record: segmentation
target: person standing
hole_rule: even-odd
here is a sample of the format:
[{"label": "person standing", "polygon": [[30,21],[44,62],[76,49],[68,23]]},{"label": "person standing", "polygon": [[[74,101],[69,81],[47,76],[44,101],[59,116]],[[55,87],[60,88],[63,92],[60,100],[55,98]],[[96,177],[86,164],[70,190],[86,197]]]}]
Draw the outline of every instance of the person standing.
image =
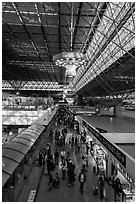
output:
[{"label": "person standing", "polygon": [[80,187],[80,191],[83,192],[84,184],[86,180],[86,176],[83,170],[83,168],[79,174],[79,179]]}]

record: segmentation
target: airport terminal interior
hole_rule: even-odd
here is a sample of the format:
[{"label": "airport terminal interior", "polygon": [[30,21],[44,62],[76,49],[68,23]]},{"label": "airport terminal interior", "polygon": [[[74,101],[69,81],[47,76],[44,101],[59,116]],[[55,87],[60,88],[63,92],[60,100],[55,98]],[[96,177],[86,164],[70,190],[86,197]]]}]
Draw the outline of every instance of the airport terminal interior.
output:
[{"label": "airport terminal interior", "polygon": [[4,1],[2,5],[2,202],[135,202],[135,2],[51,2],[33,2],[10,2]]}]

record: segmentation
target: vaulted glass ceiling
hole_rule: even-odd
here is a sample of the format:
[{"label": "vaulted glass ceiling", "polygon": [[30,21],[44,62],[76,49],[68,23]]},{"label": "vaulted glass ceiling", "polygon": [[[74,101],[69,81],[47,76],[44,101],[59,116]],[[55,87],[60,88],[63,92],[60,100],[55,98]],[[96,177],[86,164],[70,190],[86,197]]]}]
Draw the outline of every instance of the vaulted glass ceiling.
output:
[{"label": "vaulted glass ceiling", "polygon": [[55,2],[2,2],[2,58],[2,79],[3,81],[2,86],[3,90],[37,90],[51,92],[62,92],[64,85],[66,89],[65,74],[65,69],[62,67],[58,67],[53,61],[53,56],[62,52],[70,52],[70,34],[71,8],[73,4],[74,33],[73,34],[72,47],[74,52],[80,52],[86,55],[88,59],[88,65],[79,68],[76,75],[71,84],[68,85],[74,92],[80,95],[101,96],[117,96],[124,92],[134,92],[135,88],[135,6],[135,2]]},{"label": "vaulted glass ceiling", "polygon": [[[93,28],[92,26],[91,31],[92,32],[93,30],[94,37],[93,35],[92,40],[88,47],[86,51],[87,56],[89,60],[89,64],[87,67],[83,67],[83,69],[79,68],[77,75],[74,80],[74,83],[77,90],[78,90],[88,83],[98,75],[102,72],[108,68],[127,52],[134,60],[134,55],[130,53],[130,49],[134,48],[135,26],[134,21],[135,15],[134,17],[133,9],[131,3],[127,3],[125,4],[121,2],[122,3],[115,4],[117,3],[109,3],[107,9],[106,9],[98,27],[94,33]],[[125,16],[127,20],[125,23]],[[121,75],[118,76],[122,79]],[[98,10],[97,8],[97,12],[98,14]],[[115,71],[114,74],[116,74]]]}]

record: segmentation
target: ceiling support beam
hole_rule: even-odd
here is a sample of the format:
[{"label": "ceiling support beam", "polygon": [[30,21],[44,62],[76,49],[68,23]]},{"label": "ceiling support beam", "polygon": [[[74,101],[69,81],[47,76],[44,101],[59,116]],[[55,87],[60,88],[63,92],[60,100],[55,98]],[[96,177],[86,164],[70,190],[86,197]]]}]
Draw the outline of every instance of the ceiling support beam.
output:
[{"label": "ceiling support beam", "polygon": [[[59,47],[59,52],[60,54],[62,50],[61,45],[61,11],[60,13],[61,8],[61,4],[62,3],[58,2],[58,33]],[[60,67],[60,82],[63,82],[64,81],[63,76],[63,69],[64,68]]]},{"label": "ceiling support beam", "polygon": [[[39,17],[39,21],[41,26],[41,30],[44,40],[44,42],[48,51],[49,61],[50,59],[50,64],[52,67],[54,71],[53,65],[53,61],[50,49],[49,50],[49,46],[47,38],[43,27],[41,18],[38,11],[38,6],[36,2],[35,5],[38,17]],[[56,75],[54,73],[55,81],[57,81]],[[45,9],[44,5],[42,3],[44,11],[46,12]]]},{"label": "ceiling support beam", "polygon": [[[7,28],[8,26],[9,31],[15,39],[17,43],[24,52],[28,58],[28,61],[30,56],[29,55],[24,49],[21,45],[20,42],[16,36],[12,31],[8,24],[6,22]],[[34,63],[32,59],[32,63],[33,63],[35,68],[38,70],[38,69],[35,64],[35,61]],[[36,74],[35,69],[34,71],[32,68],[32,70],[34,74],[35,77]],[[38,74],[37,76],[41,82],[43,81],[39,78]],[[26,68],[28,68],[27,65]],[[32,77],[32,79],[33,79],[33,78]]]},{"label": "ceiling support beam", "polygon": [[83,2],[80,2],[79,5],[77,18],[74,30],[73,38],[72,45],[72,51],[74,48],[74,46],[77,33],[78,29],[79,21],[80,21],[81,13],[83,5]]},{"label": "ceiling support beam", "polygon": [[[46,67],[43,61],[40,56],[39,52],[36,46],[29,33],[24,22],[20,13],[15,3],[12,3],[19,17],[19,18],[22,23],[23,27],[27,34],[32,45],[36,51],[36,52],[38,55],[40,60],[45,68],[46,68]],[[51,82],[52,81],[49,74],[48,75],[48,71],[47,73],[49,78]]]},{"label": "ceiling support beam", "polygon": [[93,27],[90,32],[88,36],[89,36],[86,42],[85,43],[85,47],[83,49],[83,53],[85,53],[89,46],[89,44],[90,44],[96,30],[100,22],[100,19],[102,19],[104,13],[106,8],[107,8],[107,3],[105,2],[98,12],[99,12],[98,16],[95,23],[94,23]]},{"label": "ceiling support beam", "polygon": [[[96,30],[102,34],[103,36],[107,38],[107,40],[104,44],[100,49],[99,51],[94,58],[88,65],[87,69],[85,69],[85,70],[82,74],[77,81],[75,85],[76,86],[77,84],[89,69],[91,64],[95,63],[96,59],[100,56],[100,53],[104,53],[103,52],[109,43],[112,42],[121,49],[125,51],[127,53],[134,59],[136,58],[129,52],[122,47],[118,44],[113,41],[113,39],[116,35],[118,31],[119,31],[129,18],[132,15],[131,10],[128,10],[124,17],[122,18],[120,23],[115,28],[113,32],[109,37],[105,34],[96,28]],[[99,23],[101,20],[100,15],[98,18]],[[94,32],[93,30],[92,35],[95,35],[95,31]],[[101,11],[101,13],[103,17],[103,13]]]},{"label": "ceiling support beam", "polygon": [[59,43],[59,53],[61,53],[61,15],[60,10],[60,8],[61,10],[60,5],[62,3],[58,2],[58,29]]}]

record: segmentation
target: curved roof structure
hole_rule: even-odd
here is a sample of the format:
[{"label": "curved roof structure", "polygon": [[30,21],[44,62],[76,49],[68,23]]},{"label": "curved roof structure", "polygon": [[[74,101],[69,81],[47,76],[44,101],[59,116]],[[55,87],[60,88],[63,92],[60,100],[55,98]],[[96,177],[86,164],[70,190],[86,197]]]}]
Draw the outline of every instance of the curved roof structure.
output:
[{"label": "curved roof structure", "polygon": [[[37,124],[31,126],[20,134],[15,138],[8,143],[3,146],[2,149],[2,187],[5,184],[12,174],[24,157],[33,145],[37,139],[44,129],[45,127],[41,125]],[[31,130],[29,132],[29,134],[27,130]],[[32,134],[31,132],[32,129]]]},{"label": "curved roof structure", "polygon": [[79,68],[72,82],[69,87],[76,93],[80,95],[101,96],[117,96],[121,94],[134,92],[135,88],[135,6],[135,2],[54,2],[2,2],[2,9],[2,57],[3,62],[2,73],[2,86],[3,90],[11,90],[9,91],[19,90],[23,93],[38,93],[42,95],[48,93],[55,94],[63,91],[63,85],[65,82],[65,69],[56,65],[53,61],[53,56],[63,52],[69,52],[71,43],[70,34],[70,26],[72,18],[71,9],[73,6],[73,25],[72,48],[74,52],[80,52],[88,57],[88,64]]}]

